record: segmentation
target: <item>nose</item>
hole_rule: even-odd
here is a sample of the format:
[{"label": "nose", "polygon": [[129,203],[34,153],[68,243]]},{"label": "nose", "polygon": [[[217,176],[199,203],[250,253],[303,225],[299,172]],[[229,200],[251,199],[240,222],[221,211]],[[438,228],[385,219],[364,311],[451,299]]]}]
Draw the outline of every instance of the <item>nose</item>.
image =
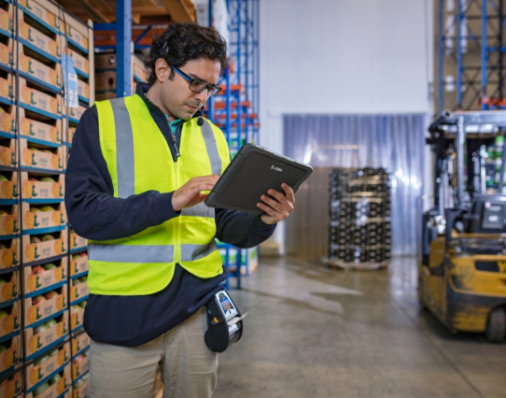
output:
[{"label": "nose", "polygon": [[195,94],[195,98],[199,100],[202,104],[205,104],[209,98],[207,89],[206,88],[203,92]]}]

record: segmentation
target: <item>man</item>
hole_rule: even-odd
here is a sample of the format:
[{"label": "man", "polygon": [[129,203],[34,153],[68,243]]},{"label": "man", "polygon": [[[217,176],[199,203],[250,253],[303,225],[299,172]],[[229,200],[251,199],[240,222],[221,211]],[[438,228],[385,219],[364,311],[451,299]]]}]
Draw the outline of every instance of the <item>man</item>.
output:
[{"label": "man", "polygon": [[229,162],[228,148],[222,132],[199,113],[210,97],[219,91],[218,78],[226,56],[226,43],[213,29],[191,24],[173,24],[152,44],[149,85],[139,84],[135,96],[99,102],[85,112],[76,131],[66,175],[66,205],[70,222],[78,234],[89,239],[89,298],[85,313],[84,327],[91,339],[88,393],[91,398],[144,398],[150,395],[158,362],[163,360],[164,397],[210,397],[216,387],[218,356],[207,348],[204,341],[206,326],[205,305],[227,277],[213,238],[244,248],[256,246],[272,235],[276,224],[293,211],[293,191],[286,185],[283,193],[272,191],[260,199],[258,206],[267,213],[261,217],[234,211],[208,208],[203,202]]}]

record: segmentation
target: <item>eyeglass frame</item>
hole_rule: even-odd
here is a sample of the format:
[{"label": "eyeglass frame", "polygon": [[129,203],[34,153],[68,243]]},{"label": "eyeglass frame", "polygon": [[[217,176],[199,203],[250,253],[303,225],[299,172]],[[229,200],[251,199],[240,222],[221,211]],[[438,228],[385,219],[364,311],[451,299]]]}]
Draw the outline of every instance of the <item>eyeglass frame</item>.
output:
[{"label": "eyeglass frame", "polygon": [[[209,97],[213,97],[217,95],[221,91],[221,87],[219,85],[209,84],[206,82],[200,79],[196,78],[191,78],[191,77],[187,75],[178,68],[172,65],[170,67],[172,68],[179,74],[189,82],[189,89],[193,92],[198,93],[202,93],[206,88],[209,95]],[[194,90],[190,89],[194,81],[196,81],[204,84],[203,88],[202,90],[198,92]],[[216,93],[212,94],[210,94],[210,89],[214,90],[217,89]]]}]

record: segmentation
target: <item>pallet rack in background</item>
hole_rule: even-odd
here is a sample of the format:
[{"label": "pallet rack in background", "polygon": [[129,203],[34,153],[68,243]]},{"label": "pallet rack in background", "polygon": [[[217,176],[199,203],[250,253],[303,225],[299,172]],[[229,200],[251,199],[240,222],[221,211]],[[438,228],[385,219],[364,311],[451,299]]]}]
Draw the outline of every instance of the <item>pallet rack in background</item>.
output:
[{"label": "pallet rack in background", "polygon": [[437,107],[439,114],[444,109],[458,110],[489,109],[506,109],[505,82],[504,74],[506,67],[504,56],[506,49],[506,39],[503,28],[506,18],[506,11],[503,0],[461,1],[439,0],[437,11],[438,15],[438,58],[437,62],[438,90]]},{"label": "pallet rack in background", "polygon": [[[259,5],[259,0],[226,0],[229,17],[230,42],[228,43],[230,59],[229,65],[224,70],[220,80],[222,91],[220,95],[210,100],[207,110],[207,117],[223,130],[233,158],[241,146],[247,143],[259,144],[259,138]],[[233,276],[237,277],[237,284],[240,289],[240,274],[248,275],[255,270],[258,264],[258,248],[242,249],[221,242],[217,242],[225,265],[231,269]],[[212,25],[213,17],[213,0],[209,1],[209,24]]]},{"label": "pallet rack in background", "polygon": [[[75,235],[67,219],[64,203],[64,175],[71,148],[71,138],[82,113],[94,101],[93,58],[93,34],[91,22],[86,25],[61,9],[57,4],[47,0],[0,0],[0,176],[2,186],[0,196],[0,283],[2,287],[0,298],[0,396],[53,397],[71,397],[78,398],[86,396],[86,352],[89,339],[82,330],[82,301],[75,296],[86,294],[85,283],[74,283],[87,274],[86,242]],[[63,60],[71,56],[78,76],[78,108],[66,107]]]}]

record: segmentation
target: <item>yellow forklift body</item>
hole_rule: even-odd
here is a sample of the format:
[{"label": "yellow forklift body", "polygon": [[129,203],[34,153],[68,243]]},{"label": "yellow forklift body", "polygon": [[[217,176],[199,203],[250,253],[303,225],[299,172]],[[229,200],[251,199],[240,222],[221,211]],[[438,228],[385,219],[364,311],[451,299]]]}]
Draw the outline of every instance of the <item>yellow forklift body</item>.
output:
[{"label": "yellow forklift body", "polygon": [[[429,267],[422,266],[420,271],[421,279],[421,294],[423,302],[439,320],[452,331],[481,332],[485,331],[489,314],[494,308],[506,304],[506,255],[499,255],[456,253],[451,249],[445,254],[445,238],[441,236],[431,242],[431,248],[429,260]],[[457,236],[465,239],[482,237],[478,234],[463,234]],[[487,235],[489,239],[504,239],[503,235],[493,236]],[[437,267],[443,268],[442,273],[430,272]],[[487,266],[488,270],[481,270],[483,264]]]}]

